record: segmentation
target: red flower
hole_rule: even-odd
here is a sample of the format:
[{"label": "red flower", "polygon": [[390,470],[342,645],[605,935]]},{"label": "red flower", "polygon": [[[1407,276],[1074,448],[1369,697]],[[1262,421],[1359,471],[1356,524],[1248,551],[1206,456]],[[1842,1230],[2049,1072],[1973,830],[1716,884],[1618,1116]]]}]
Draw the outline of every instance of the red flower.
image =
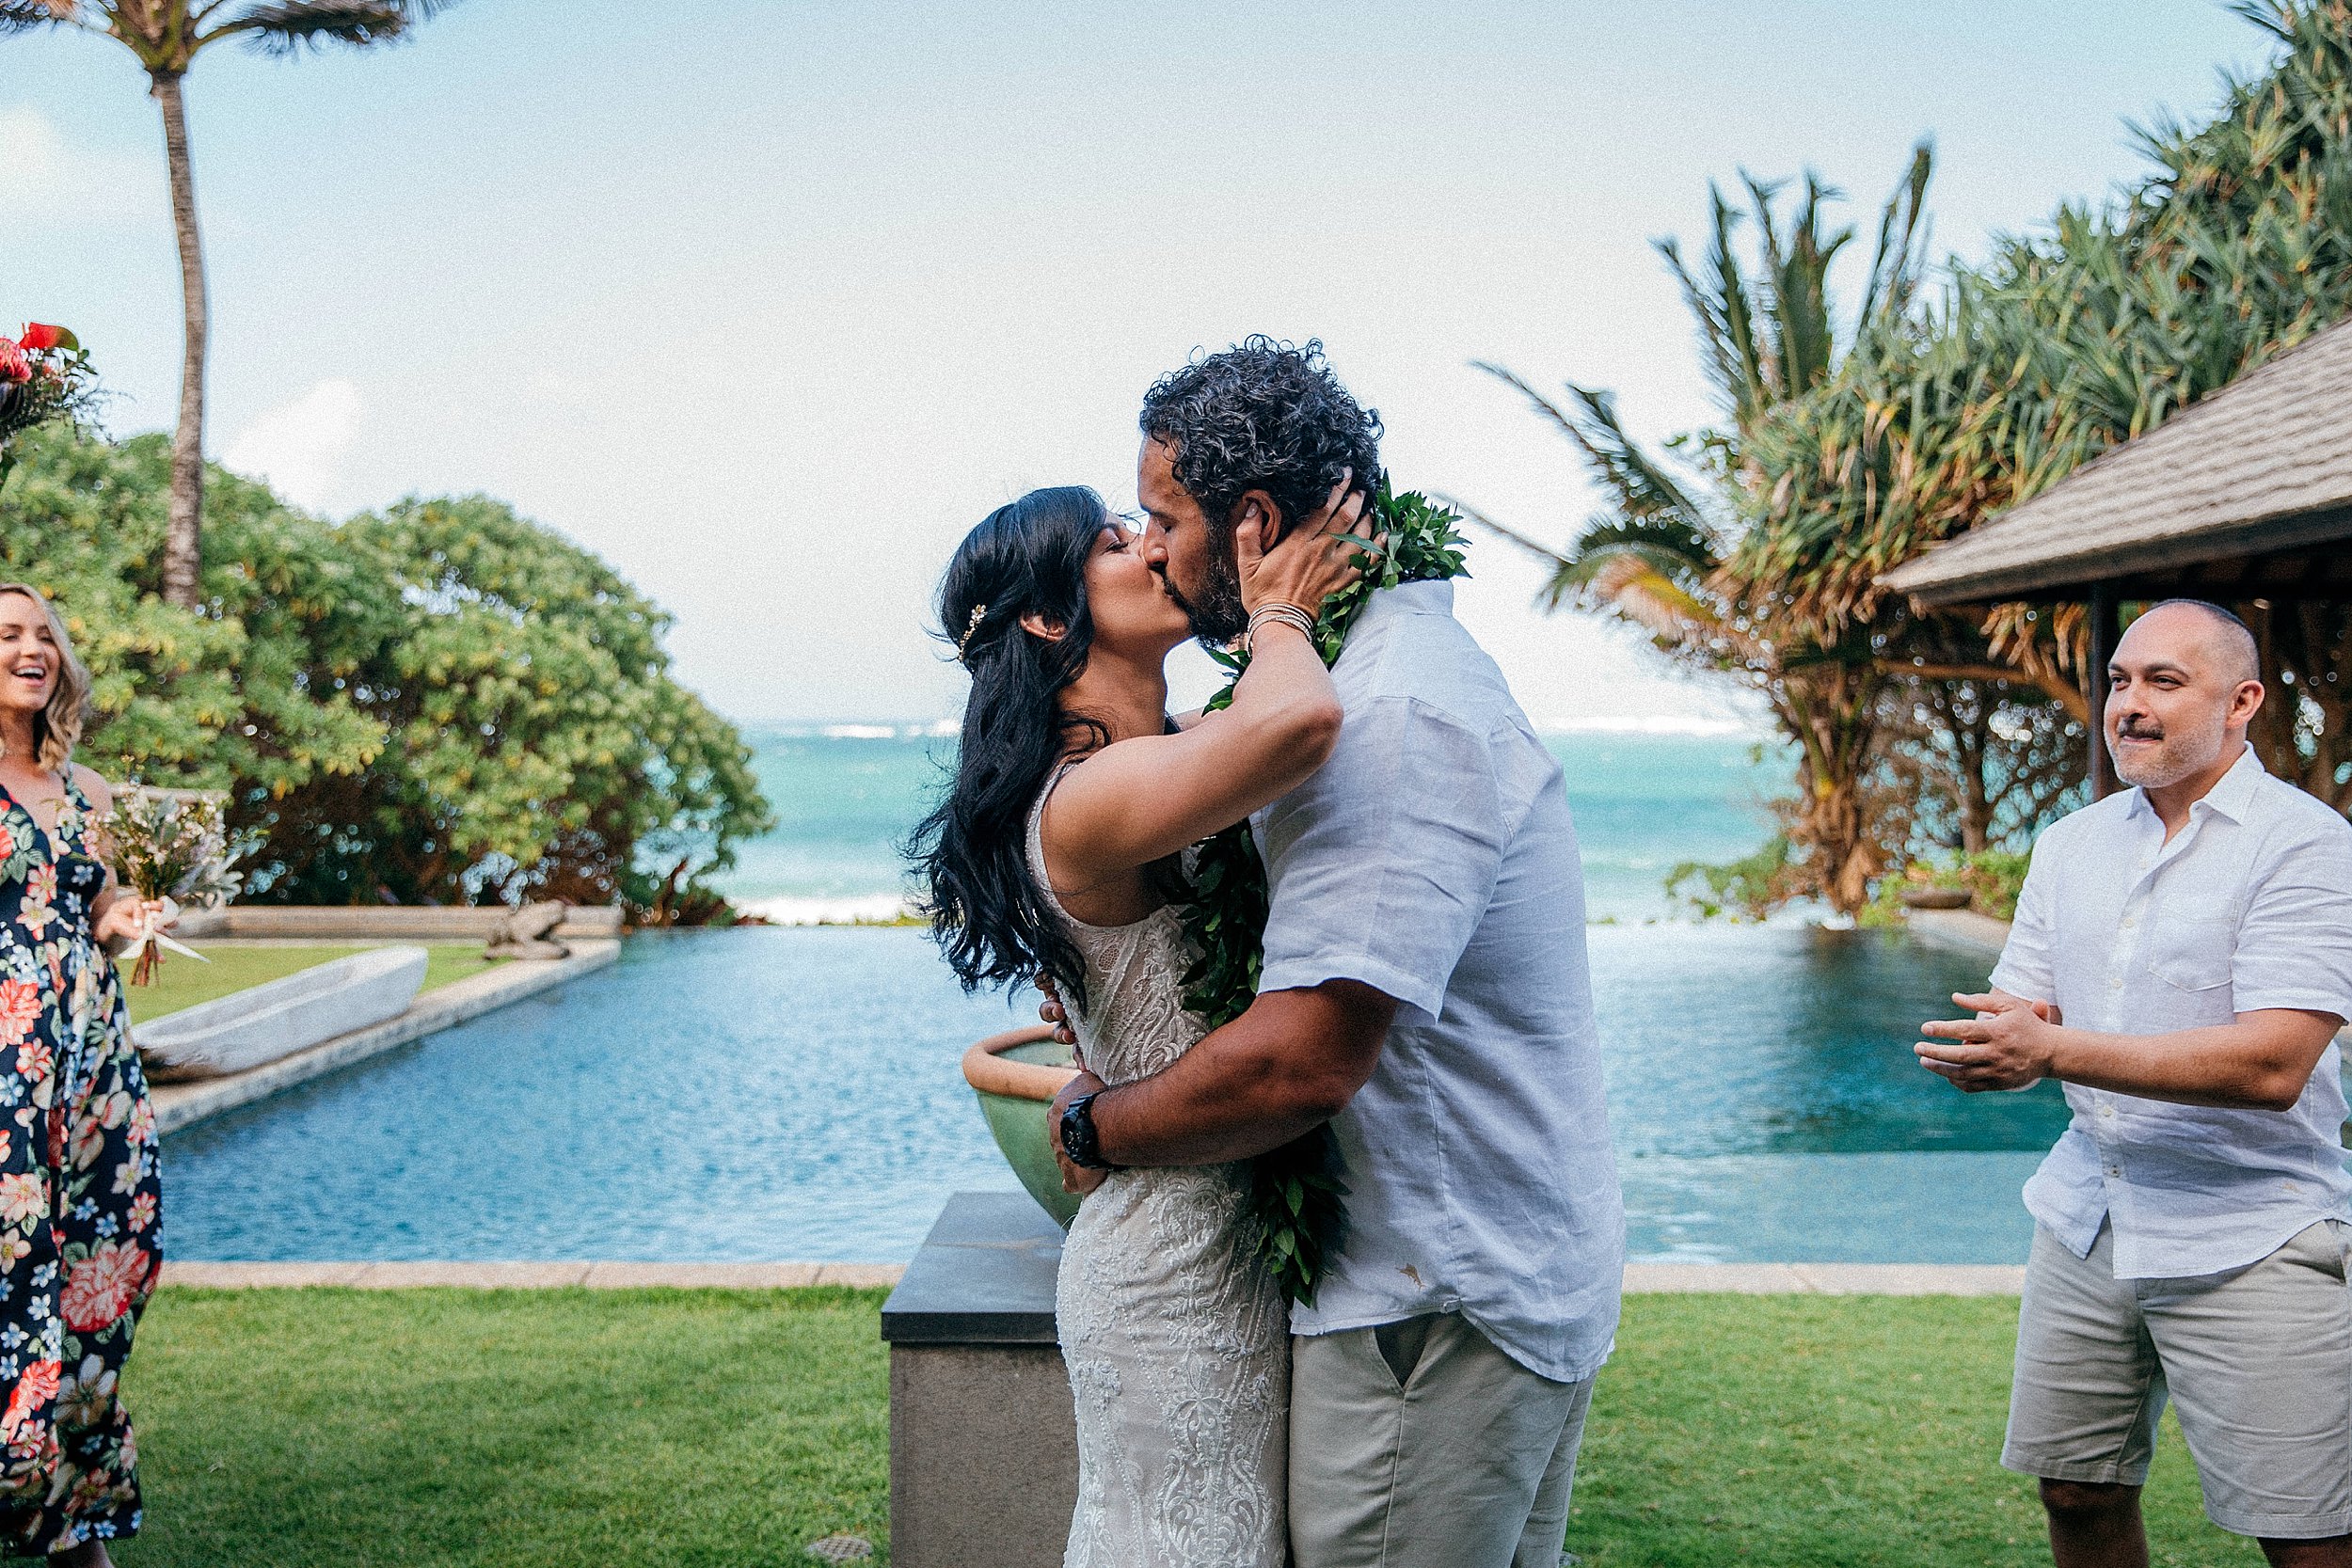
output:
[{"label": "red flower", "polygon": [[59,1299],[60,1310],[69,1327],[81,1334],[111,1326],[128,1311],[134,1296],[149,1275],[150,1256],[138,1246],[110,1241],[100,1244],[87,1258],[72,1265]]},{"label": "red flower", "polygon": [[32,364],[19,345],[5,338],[0,338],[0,384],[20,384],[30,381],[33,371]]},{"label": "red flower", "polygon": [[39,990],[36,984],[12,977],[0,978],[0,1045],[16,1045],[25,1040],[38,1021],[40,1009]]},{"label": "red flower", "polygon": [[29,323],[19,339],[21,348],[27,354],[46,351],[62,347],[70,351],[79,347],[72,334],[56,325],[35,323]]},{"label": "red flower", "polygon": [[59,1386],[61,1363],[56,1360],[41,1360],[31,1364],[19,1380],[4,1414],[0,1416],[0,1441],[15,1445],[26,1422],[42,1403],[54,1398]]}]

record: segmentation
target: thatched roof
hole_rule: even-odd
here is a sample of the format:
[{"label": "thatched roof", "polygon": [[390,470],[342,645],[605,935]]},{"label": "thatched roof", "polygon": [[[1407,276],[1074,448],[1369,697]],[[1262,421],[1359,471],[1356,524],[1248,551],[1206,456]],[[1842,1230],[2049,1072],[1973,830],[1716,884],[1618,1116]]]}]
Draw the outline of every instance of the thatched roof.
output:
[{"label": "thatched roof", "polygon": [[2113,584],[2127,600],[2185,593],[2210,598],[2352,598],[2352,321],[2335,325],[2132,440],[2119,445],[2034,499],[1894,570],[1882,582],[1929,605],[2080,596],[2093,581]]}]

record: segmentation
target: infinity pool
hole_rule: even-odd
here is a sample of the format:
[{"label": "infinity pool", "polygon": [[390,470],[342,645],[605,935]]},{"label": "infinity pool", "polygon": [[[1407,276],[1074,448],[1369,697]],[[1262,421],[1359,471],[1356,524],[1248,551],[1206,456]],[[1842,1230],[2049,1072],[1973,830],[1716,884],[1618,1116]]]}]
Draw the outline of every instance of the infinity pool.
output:
[{"label": "infinity pool", "polygon": [[[631,938],[618,965],[325,1080],[174,1134],[165,1143],[167,1244],[173,1257],[217,1259],[904,1259],[952,1191],[1013,1186],[957,1068],[966,1043],[1034,1015],[1001,999],[964,997],[916,929],[754,928]],[[2057,1090],[1964,1098],[1915,1066],[1910,1049],[1919,1019],[1949,1014],[1948,993],[1982,983],[1984,962],[1880,933],[1650,926],[1588,932],[1634,1257],[1677,1259],[2021,1261],[2031,1231],[2016,1192],[2066,1117]]]}]

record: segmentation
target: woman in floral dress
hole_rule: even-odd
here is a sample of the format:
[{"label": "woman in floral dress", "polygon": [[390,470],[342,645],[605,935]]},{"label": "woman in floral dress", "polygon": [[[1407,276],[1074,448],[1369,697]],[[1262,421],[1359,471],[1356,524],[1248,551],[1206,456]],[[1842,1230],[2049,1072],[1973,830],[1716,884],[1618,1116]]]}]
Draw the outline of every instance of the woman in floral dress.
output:
[{"label": "woman in floral dress", "polygon": [[72,1568],[106,1568],[106,1541],[134,1534],[141,1520],[134,1438],[118,1389],[138,1316],[159,1272],[157,1138],[151,1106],[129,1029],[121,981],[104,944],[129,939],[158,911],[115,888],[96,841],[112,798],[95,772],[71,763],[90,688],[57,616],[33,588],[0,583],[0,1555],[41,1555]]}]

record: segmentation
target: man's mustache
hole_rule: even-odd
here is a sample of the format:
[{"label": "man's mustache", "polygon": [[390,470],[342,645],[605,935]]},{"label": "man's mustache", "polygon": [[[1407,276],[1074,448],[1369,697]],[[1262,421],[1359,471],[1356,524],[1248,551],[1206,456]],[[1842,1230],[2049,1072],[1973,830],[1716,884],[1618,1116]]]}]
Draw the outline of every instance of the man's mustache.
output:
[{"label": "man's mustache", "polygon": [[1160,580],[1164,591],[1171,600],[1196,627],[1200,624],[1200,618],[1196,608],[1173,582],[1164,566],[1154,565],[1151,569]]},{"label": "man's mustache", "polygon": [[2163,732],[2160,726],[2149,725],[2124,721],[2118,724],[2118,737],[2155,740],[2163,739]]}]

